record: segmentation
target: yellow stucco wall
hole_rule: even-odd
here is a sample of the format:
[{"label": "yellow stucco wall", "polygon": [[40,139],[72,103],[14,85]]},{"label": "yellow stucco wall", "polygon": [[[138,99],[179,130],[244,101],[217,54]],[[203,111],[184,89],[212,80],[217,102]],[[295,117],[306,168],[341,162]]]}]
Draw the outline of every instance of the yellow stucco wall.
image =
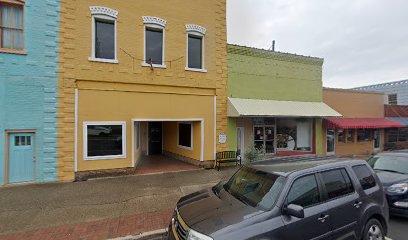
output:
[{"label": "yellow stucco wall", "polygon": [[[205,120],[206,144],[213,146],[214,133],[214,121],[211,117],[214,113],[214,96],[216,96],[217,134],[227,131],[226,101],[227,75],[226,29],[226,0],[193,1],[183,0],[137,1],[126,0],[120,1],[102,0],[98,1],[88,0],[61,0],[60,66],[58,114],[58,164],[60,180],[72,180],[74,176],[74,130],[75,88],[79,88],[78,121],[78,157],[82,156],[81,144],[82,121],[113,121],[117,119],[127,120],[143,115],[147,118],[169,116],[188,118],[195,116],[209,118]],[[118,64],[92,62],[87,59],[91,56],[92,27],[89,6],[106,6],[118,11],[117,26],[117,46]],[[167,69],[141,67],[144,49],[143,38],[144,26],[142,16],[156,16],[166,20],[165,35],[165,58]],[[207,73],[186,71],[186,29],[185,24],[196,24],[206,28],[205,43],[205,66]],[[170,94],[184,98],[190,96],[188,105],[195,105],[200,112],[200,116],[191,112],[184,112],[183,107],[166,109],[164,103],[171,100],[165,97],[161,103],[153,96],[157,94]],[[130,166],[128,157],[123,161],[99,161],[78,163],[78,170],[101,169]],[[102,89],[107,98],[102,98],[116,114],[109,113],[104,106],[104,111],[92,112],[92,108],[84,99],[92,99],[94,88]],[[133,106],[134,102],[128,102],[132,98],[126,95],[133,91],[146,93],[137,96],[139,102],[143,102],[147,109],[154,102],[158,102],[162,108],[148,114],[140,109],[136,112]],[[214,150],[205,151],[205,159],[213,159]],[[210,100],[205,100],[201,109],[201,96],[211,100],[211,110],[208,103]],[[217,151],[226,149],[226,144],[217,144]],[[147,96],[150,91],[151,98],[148,102],[140,96]],[[127,96],[123,99],[117,97],[122,94]],[[128,129],[130,132],[130,121]],[[211,140],[207,139],[211,135]]]},{"label": "yellow stucco wall", "polygon": [[[204,160],[212,160],[214,153],[214,120],[213,122],[214,97],[210,95],[208,96],[186,95],[162,93],[153,93],[118,91],[107,91],[103,88],[95,90],[79,90],[78,99],[78,171],[132,167],[132,123],[132,119],[170,119],[186,119],[188,118],[204,120]],[[97,121],[126,121],[126,158],[122,159],[96,160],[84,160],[83,155],[83,132],[82,127],[84,122],[94,122]],[[177,122],[165,122],[163,125],[163,136],[164,150],[191,158],[196,160],[200,160],[201,152],[201,127],[200,122],[195,121],[193,125],[193,150],[187,150],[177,146]]]},{"label": "yellow stucco wall", "polygon": [[[200,160],[201,156],[201,123],[197,121],[193,122],[193,146],[191,150],[184,148],[178,146],[178,142],[177,133],[178,128],[177,126],[178,122],[165,122],[163,125],[163,150],[190,158],[196,160]],[[211,138],[211,134],[207,138],[209,141],[208,145],[204,144],[204,150],[209,150],[214,148],[209,147],[212,142],[213,145],[213,141],[208,138]],[[211,151],[207,151],[207,154],[204,155],[204,160],[212,160],[212,156]],[[211,131],[207,130],[206,133],[211,133]],[[190,121],[186,123],[191,123]]]}]

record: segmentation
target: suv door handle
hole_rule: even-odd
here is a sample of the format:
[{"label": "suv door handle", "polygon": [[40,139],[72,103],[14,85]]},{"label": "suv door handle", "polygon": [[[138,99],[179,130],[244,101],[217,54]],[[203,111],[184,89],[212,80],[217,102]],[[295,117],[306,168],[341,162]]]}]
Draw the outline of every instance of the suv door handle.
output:
[{"label": "suv door handle", "polygon": [[357,201],[354,203],[354,207],[358,209],[359,208],[360,208],[363,203],[362,201]]},{"label": "suv door handle", "polygon": [[330,215],[322,215],[317,219],[321,222],[324,223],[329,216]]}]

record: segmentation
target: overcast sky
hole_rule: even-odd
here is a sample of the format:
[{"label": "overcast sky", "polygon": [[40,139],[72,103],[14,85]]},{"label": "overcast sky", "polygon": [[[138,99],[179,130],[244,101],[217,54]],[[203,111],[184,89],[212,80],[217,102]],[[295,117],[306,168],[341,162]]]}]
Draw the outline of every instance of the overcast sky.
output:
[{"label": "overcast sky", "polygon": [[323,86],[346,88],[385,82],[408,79],[408,0],[227,0],[228,43],[230,43],[266,49],[270,47],[272,40],[276,40],[276,50],[280,51],[324,58],[323,73]]}]

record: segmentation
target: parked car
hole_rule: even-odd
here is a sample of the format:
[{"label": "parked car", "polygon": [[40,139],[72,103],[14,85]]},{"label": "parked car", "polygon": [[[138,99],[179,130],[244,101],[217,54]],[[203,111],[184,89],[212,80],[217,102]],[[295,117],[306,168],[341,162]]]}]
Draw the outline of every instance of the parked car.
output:
[{"label": "parked car", "polygon": [[317,159],[310,161],[305,161],[276,164],[272,161],[264,161],[241,167],[226,183],[222,182],[213,187],[182,197],[177,204],[169,228],[168,239],[209,240],[215,239],[230,240],[249,239],[292,240],[297,239],[382,239],[386,235],[388,227],[388,207],[382,185],[375,173],[368,165],[366,161],[360,160],[346,161],[342,159]]},{"label": "parked car", "polygon": [[394,152],[387,152],[381,153],[369,159],[368,163],[376,172],[380,180],[386,189],[386,194],[391,215],[395,215],[404,217],[408,217],[408,151],[398,151]]}]

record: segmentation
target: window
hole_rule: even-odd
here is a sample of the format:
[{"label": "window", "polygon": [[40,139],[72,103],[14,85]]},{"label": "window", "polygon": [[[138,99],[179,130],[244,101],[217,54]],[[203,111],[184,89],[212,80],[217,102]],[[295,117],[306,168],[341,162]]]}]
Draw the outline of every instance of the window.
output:
[{"label": "window", "polygon": [[151,64],[163,65],[163,29],[146,28],[145,35],[146,33],[146,50],[145,48],[146,63]]},{"label": "window", "polygon": [[312,135],[313,123],[311,119],[305,119],[301,118],[297,119],[291,118],[280,118],[276,120],[276,130],[277,134],[276,139],[276,144],[278,151],[312,151]]},{"label": "window", "polygon": [[347,142],[350,143],[354,142],[354,130],[352,129],[348,129],[347,132]]},{"label": "window", "polygon": [[287,199],[287,204],[293,204],[301,206],[305,208],[314,205],[318,204],[320,201],[320,195],[316,179],[314,174],[309,176],[300,177],[299,179],[295,180],[288,194]]},{"label": "window", "polygon": [[181,147],[189,149],[192,149],[193,139],[193,127],[192,123],[178,123],[178,146]]},{"label": "window", "polygon": [[100,122],[84,122],[84,160],[105,159],[126,158],[126,122],[110,122],[106,123]]},{"label": "window", "polygon": [[398,142],[407,142],[408,140],[408,128],[399,128],[398,131]]},{"label": "window", "polygon": [[388,142],[397,142],[398,140],[398,134],[399,130],[396,128],[391,129],[387,130],[387,134]]},{"label": "window", "polygon": [[261,171],[251,168],[244,166],[237,171],[223,187],[229,193],[234,197],[239,200],[246,204],[261,210],[265,211],[271,209],[274,205],[279,196],[284,182],[284,178],[278,175]]},{"label": "window", "polygon": [[326,189],[326,191],[328,195],[328,199],[330,199],[337,198],[350,193],[354,191],[353,188],[351,181],[345,169],[335,169],[337,170],[333,170],[322,172],[321,175],[322,179]]},{"label": "window", "polygon": [[357,132],[357,141],[361,142],[364,141],[371,141],[372,139],[372,130],[370,129],[358,129]]},{"label": "window", "polygon": [[202,37],[197,36],[193,35],[188,35],[188,68],[202,69],[202,41],[203,41]]},{"label": "window", "polygon": [[388,104],[392,105],[396,105],[398,104],[397,95],[398,94],[389,94],[388,97]]},{"label": "window", "polygon": [[97,19],[95,19],[95,57],[97,58],[110,59],[114,59],[115,57],[115,52],[114,47],[115,43],[114,36],[114,23],[112,22],[107,22]]},{"label": "window", "polygon": [[144,37],[145,35],[144,44],[144,60],[142,63],[143,66],[160,67],[164,68],[167,66],[164,64],[165,60],[164,54],[165,50],[165,26],[167,22],[161,18],[149,16],[143,16],[144,28]]},{"label": "window", "polygon": [[192,24],[186,24],[187,38],[187,63],[186,70],[194,71],[207,72],[204,68],[204,37],[206,33],[206,29],[200,26]]},{"label": "window", "polygon": [[92,55],[88,60],[95,61],[114,63],[117,63],[116,40],[116,21],[118,13],[117,11],[104,7],[99,7],[95,6],[90,8],[92,16]]},{"label": "window", "polygon": [[0,48],[6,49],[17,50],[24,50],[24,11],[23,9],[24,5],[18,2],[18,4],[7,4],[0,2]]},{"label": "window", "polygon": [[388,172],[399,173],[404,175],[408,175],[408,162],[406,157],[405,156],[385,155],[376,155],[368,160],[368,164],[375,170],[377,170],[383,172]]},{"label": "window", "polygon": [[15,136],[14,139],[14,146],[30,146],[31,144],[31,136]]},{"label": "window", "polygon": [[364,165],[360,165],[358,166],[354,166],[352,167],[364,191],[365,190],[366,190],[376,186],[375,178],[374,177],[368,167]]},{"label": "window", "polygon": [[267,153],[273,153],[275,152],[274,145],[274,139],[275,131],[274,126],[254,126],[254,145],[256,149],[263,150]]},{"label": "window", "polygon": [[345,137],[346,130],[340,129],[339,129],[337,133],[337,138],[339,143],[346,143],[346,135]]}]

